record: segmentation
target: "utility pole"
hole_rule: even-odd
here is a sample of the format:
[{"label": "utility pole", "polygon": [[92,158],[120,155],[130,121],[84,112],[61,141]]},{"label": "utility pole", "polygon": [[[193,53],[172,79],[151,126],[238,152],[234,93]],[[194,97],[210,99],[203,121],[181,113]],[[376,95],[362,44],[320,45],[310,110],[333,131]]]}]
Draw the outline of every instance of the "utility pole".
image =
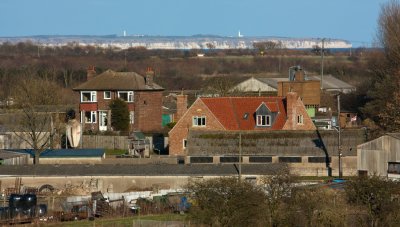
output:
[{"label": "utility pole", "polygon": [[37,57],[40,58],[40,43],[38,43],[37,46]]},{"label": "utility pole", "polygon": [[325,38],[323,38],[322,41],[321,56],[321,76],[320,87],[322,91],[323,89],[323,75],[324,71],[323,73],[324,63],[324,46]]},{"label": "utility pole", "polygon": [[239,165],[238,169],[239,173],[239,182],[241,182],[242,174],[241,163],[242,165],[242,153],[241,138],[241,132],[239,132]]},{"label": "utility pole", "polygon": [[340,117],[340,94],[337,95],[338,109],[338,121],[337,119],[338,125],[338,155],[339,173],[339,178],[342,178],[343,176],[342,167],[342,163],[341,159],[342,155],[341,140],[341,134]]}]

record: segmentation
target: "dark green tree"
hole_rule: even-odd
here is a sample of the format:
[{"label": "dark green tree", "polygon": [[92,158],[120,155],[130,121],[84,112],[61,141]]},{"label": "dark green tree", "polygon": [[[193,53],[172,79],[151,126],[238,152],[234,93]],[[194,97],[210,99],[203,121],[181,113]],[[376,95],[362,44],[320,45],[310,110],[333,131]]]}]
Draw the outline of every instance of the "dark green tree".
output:
[{"label": "dark green tree", "polygon": [[260,187],[245,181],[240,181],[236,178],[230,177],[218,178],[207,180],[193,181],[188,184],[188,191],[194,194],[194,203],[189,211],[192,218],[202,224],[213,226],[266,226],[267,222],[264,211],[266,209],[265,202],[265,194]]},{"label": "dark green tree", "polygon": [[129,130],[129,120],[130,122],[129,115],[129,111],[128,106],[126,102],[120,99],[115,99],[110,103],[111,115],[111,125],[115,131],[128,132]]}]

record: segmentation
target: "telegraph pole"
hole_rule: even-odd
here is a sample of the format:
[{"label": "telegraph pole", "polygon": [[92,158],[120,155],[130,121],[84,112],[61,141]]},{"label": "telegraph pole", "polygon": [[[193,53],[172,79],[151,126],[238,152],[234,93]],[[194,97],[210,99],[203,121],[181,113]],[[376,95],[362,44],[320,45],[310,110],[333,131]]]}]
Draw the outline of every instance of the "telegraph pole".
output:
[{"label": "telegraph pole", "polygon": [[340,94],[337,95],[338,109],[338,142],[338,155],[339,173],[339,178],[341,178],[343,177],[342,164],[341,158],[342,154],[341,141],[341,134],[340,117]]},{"label": "telegraph pole", "polygon": [[242,171],[241,167],[243,166],[241,166],[242,162],[242,154],[241,139],[241,132],[239,132],[239,165],[238,169],[239,173],[239,182],[241,181],[242,175]]},{"label": "telegraph pole", "polygon": [[320,87],[322,91],[323,89],[323,76],[324,60],[324,46],[325,38],[323,38],[322,41],[321,56],[321,76]]}]

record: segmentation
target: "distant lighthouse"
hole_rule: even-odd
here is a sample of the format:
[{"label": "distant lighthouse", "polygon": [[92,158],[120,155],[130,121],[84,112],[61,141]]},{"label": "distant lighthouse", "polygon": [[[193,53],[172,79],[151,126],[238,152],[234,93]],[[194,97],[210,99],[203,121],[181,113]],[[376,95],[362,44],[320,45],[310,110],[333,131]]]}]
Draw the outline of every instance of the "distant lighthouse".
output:
[{"label": "distant lighthouse", "polygon": [[238,36],[239,38],[243,37],[243,36],[240,31],[239,29],[238,34]]},{"label": "distant lighthouse", "polygon": [[123,31],[123,36],[126,37],[126,30]]}]

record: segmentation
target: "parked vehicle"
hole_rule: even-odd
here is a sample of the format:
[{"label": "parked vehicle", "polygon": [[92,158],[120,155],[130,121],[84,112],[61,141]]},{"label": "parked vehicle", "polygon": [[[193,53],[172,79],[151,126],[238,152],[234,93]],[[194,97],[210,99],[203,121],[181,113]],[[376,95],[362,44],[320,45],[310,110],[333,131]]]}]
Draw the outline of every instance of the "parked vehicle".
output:
[{"label": "parked vehicle", "polygon": [[0,224],[16,224],[29,223],[38,218],[47,215],[47,206],[44,204],[37,205],[37,198],[35,194],[10,194],[8,201],[8,207],[0,207]]}]

